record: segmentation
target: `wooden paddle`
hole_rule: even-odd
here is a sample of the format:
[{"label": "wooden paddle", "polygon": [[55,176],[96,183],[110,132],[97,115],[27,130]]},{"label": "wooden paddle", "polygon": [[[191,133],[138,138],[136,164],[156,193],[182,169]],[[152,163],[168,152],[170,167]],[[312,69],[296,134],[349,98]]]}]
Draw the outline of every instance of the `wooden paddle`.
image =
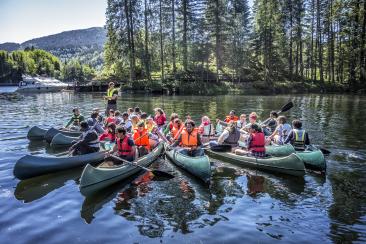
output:
[{"label": "wooden paddle", "polygon": [[174,176],[166,172],[158,170],[152,170],[142,166],[136,164],[128,161],[117,156],[111,155],[110,156],[110,157],[118,161],[120,161],[129,164],[133,166],[135,166],[150,172],[155,176],[161,177],[165,178],[170,179],[174,178]]}]

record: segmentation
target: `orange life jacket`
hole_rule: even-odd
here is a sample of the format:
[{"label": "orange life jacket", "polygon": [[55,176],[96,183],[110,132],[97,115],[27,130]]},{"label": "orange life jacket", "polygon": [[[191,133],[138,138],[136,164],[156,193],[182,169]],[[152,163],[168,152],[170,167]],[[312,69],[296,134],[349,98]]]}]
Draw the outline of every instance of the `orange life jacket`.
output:
[{"label": "orange life jacket", "polygon": [[178,133],[180,129],[181,129],[183,125],[181,124],[182,125],[178,128],[177,129],[174,125],[171,131],[172,136],[175,140],[178,139]]},{"label": "orange life jacket", "polygon": [[228,123],[232,121],[236,122],[237,121],[240,119],[236,116],[232,116],[234,117],[232,119],[231,116],[228,115],[228,117],[227,115],[224,121],[224,122]]},{"label": "orange life jacket", "polygon": [[182,142],[182,147],[185,147],[194,148],[198,146],[198,138],[197,140],[198,135],[198,131],[196,128],[189,134],[186,129],[183,129],[182,134],[181,132],[182,137],[181,144]]},{"label": "orange life jacket", "polygon": [[132,147],[128,144],[128,140],[129,136],[125,136],[123,140],[119,138],[115,139],[117,140],[118,151],[118,154],[121,156],[126,156],[131,155],[133,151],[132,152]]},{"label": "orange life jacket", "polygon": [[133,137],[134,141],[137,146],[144,146],[146,149],[150,150],[150,145],[149,140],[148,131],[149,130],[145,129],[141,132],[137,129],[135,129],[134,132]]},{"label": "orange life jacket", "polygon": [[259,132],[255,133],[251,133],[252,139],[249,146],[249,150],[253,152],[265,152],[265,137],[263,132]]}]

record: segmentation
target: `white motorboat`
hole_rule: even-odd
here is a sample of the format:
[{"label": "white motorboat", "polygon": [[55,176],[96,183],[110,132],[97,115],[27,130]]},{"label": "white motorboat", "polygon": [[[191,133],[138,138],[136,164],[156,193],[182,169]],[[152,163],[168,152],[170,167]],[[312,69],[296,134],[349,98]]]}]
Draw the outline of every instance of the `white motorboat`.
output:
[{"label": "white motorboat", "polygon": [[34,77],[26,75],[22,75],[23,80],[19,83],[18,88],[15,92],[55,92],[60,91],[67,88],[69,85],[56,79],[47,77]]}]

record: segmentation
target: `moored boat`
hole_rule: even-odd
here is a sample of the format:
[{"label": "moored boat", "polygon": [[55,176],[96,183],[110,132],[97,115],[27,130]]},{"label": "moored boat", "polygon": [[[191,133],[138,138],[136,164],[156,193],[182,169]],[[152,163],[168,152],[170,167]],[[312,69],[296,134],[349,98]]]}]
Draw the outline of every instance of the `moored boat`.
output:
[{"label": "moored boat", "polygon": [[51,143],[52,140],[54,136],[55,136],[59,133],[60,133],[67,136],[75,137],[79,137],[81,134],[81,132],[66,131],[60,130],[57,129],[52,127],[46,132],[45,137],[44,135],[46,141],[49,143]]},{"label": "moored boat", "polygon": [[[80,192],[85,196],[90,195],[108,186],[127,178],[132,175],[138,173],[142,168],[135,166],[126,163],[116,166],[108,167],[104,167],[100,165],[98,167],[94,167],[88,163],[84,169],[80,179]],[[148,154],[134,161],[136,164],[144,167],[148,167],[151,163],[157,159],[159,155],[163,152],[164,148],[163,144],[161,143]]]},{"label": "moored boat", "polygon": [[170,160],[176,165],[184,169],[193,175],[197,177],[203,181],[205,183],[209,183],[211,178],[212,173],[211,172],[211,167],[209,159],[207,155],[202,156],[198,157],[191,157],[181,154],[178,150],[174,148],[170,150],[167,150],[167,144],[165,144],[166,149],[165,153]]},{"label": "moored boat", "polygon": [[43,129],[37,126],[34,126],[30,128],[27,134],[27,138],[30,140],[43,140],[47,131],[48,131],[47,129]]},{"label": "moored boat", "polygon": [[103,161],[105,152],[97,152],[83,155],[68,157],[45,157],[29,155],[24,156],[17,161],[14,167],[13,173],[15,177],[22,180],[40,175],[58,171],[65,170],[70,168],[79,167],[83,166],[89,163],[94,164]]},{"label": "moored boat", "polygon": [[236,154],[229,152],[216,152],[209,149],[205,149],[205,151],[210,157],[231,163],[234,163],[241,166],[248,167],[256,169],[285,174],[297,176],[303,176],[305,173],[305,169],[303,161],[294,153],[284,157],[275,157],[257,158],[249,156],[236,155]]}]

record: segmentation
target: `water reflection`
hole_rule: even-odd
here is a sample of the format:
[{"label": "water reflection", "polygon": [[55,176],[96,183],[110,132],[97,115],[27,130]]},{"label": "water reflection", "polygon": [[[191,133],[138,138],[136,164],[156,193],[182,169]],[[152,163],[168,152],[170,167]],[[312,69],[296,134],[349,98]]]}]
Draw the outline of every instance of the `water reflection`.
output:
[{"label": "water reflection", "polygon": [[66,182],[70,180],[76,180],[80,177],[82,169],[81,168],[77,169],[72,169],[65,171],[60,172],[36,177],[20,181],[17,185],[14,194],[17,200],[21,200],[25,203],[29,203],[33,201],[41,198],[45,196],[49,193],[65,185]]}]

